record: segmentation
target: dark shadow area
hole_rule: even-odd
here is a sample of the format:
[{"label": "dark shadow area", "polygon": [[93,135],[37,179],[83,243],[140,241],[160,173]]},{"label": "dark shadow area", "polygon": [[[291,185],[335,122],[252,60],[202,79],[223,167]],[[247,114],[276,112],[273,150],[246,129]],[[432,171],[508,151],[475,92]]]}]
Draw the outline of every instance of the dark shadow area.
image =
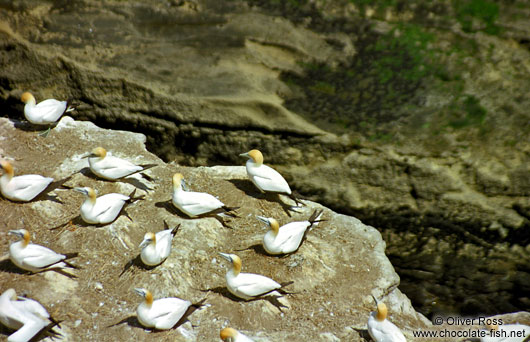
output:
[{"label": "dark shadow area", "polygon": [[28,271],[22,270],[12,263],[10,259],[6,259],[2,261],[0,261],[0,271],[8,273],[17,274],[33,275],[32,274],[32,273]]},{"label": "dark shadow area", "polygon": [[0,262],[0,271],[2,271],[7,273],[24,275],[31,276],[40,273],[53,271],[73,279],[77,278],[78,277],[74,275],[64,270],[65,269],[55,268],[48,269],[38,272],[32,272],[20,269],[15,265],[8,259],[7,259]]},{"label": "dark shadow area", "polygon": [[[142,326],[138,320],[137,316],[130,316],[125,318],[118,322],[107,327],[109,328],[123,324],[126,324],[131,327],[143,329],[147,329],[154,333],[162,332],[168,330],[161,330],[154,328],[149,328]],[[170,329],[172,330],[176,329],[180,326],[188,321],[188,317],[194,312],[204,306],[205,298],[200,301],[189,306],[185,313],[175,325]]]},{"label": "dark shadow area", "polygon": [[[203,289],[199,291],[204,292],[213,292],[218,294],[233,301],[238,302],[249,302],[261,300],[265,300],[268,301],[276,307],[281,312],[283,312],[282,308],[289,308],[281,303],[278,299],[284,296],[270,294],[270,292],[275,292],[275,291],[279,292],[283,294],[295,294],[293,293],[287,292],[281,289],[272,290],[269,292],[258,297],[247,300],[245,300],[235,296],[231,293],[230,293],[226,287],[220,287],[222,286],[209,289]],[[294,282],[281,283],[282,287],[287,286]]]},{"label": "dark shadow area", "polygon": [[22,121],[10,118],[10,122],[11,120],[16,128],[27,132],[38,132],[40,133],[47,130],[48,128],[53,129],[57,124],[58,123],[47,125],[39,125],[33,124],[28,121]]},{"label": "dark shadow area", "polygon": [[370,335],[369,334],[367,329],[359,329],[353,328],[360,336],[362,338],[366,341],[372,341],[372,339]]},{"label": "dark shadow area", "polygon": [[118,277],[120,277],[132,267],[137,268],[135,269],[151,270],[159,266],[165,262],[165,261],[158,265],[152,266],[145,265],[142,261],[139,253],[135,258],[132,259],[124,265],[124,267],[122,271],[119,275]]},{"label": "dark shadow area", "polygon": [[[130,316],[126,318],[125,318],[118,322],[106,327],[109,328],[114,327],[122,324],[126,324],[131,327],[135,328],[146,329],[146,328],[141,325],[136,316]],[[153,329],[154,330],[151,331],[156,332],[158,331]]]},{"label": "dark shadow area", "polygon": [[282,201],[280,194],[276,193],[262,193],[257,190],[253,183],[250,180],[232,179],[227,180],[232,183],[235,187],[242,191],[247,195],[256,199],[261,200],[265,200],[272,203],[276,203],[280,204],[285,213],[291,218],[291,212],[297,212],[295,209],[298,207],[289,205]]},{"label": "dark shadow area", "polygon": [[[126,177],[113,181],[104,179],[99,177],[92,173],[89,167],[84,167],[78,172],[85,176],[94,180],[112,183],[118,182],[131,184],[138,189],[148,192],[154,190],[141,182],[137,179],[132,177]],[[140,173],[143,177],[152,182],[152,178],[142,173]]]},{"label": "dark shadow area", "polygon": [[[179,216],[181,218],[191,220],[200,218],[209,217],[213,218],[220,222],[222,226],[226,228],[233,229],[233,227],[228,224],[223,218],[216,214],[216,211],[202,215],[196,216],[198,217],[191,218],[173,205],[171,200],[156,202],[155,205],[157,208],[161,208],[165,209],[171,214]],[[223,212],[222,208],[220,208],[219,212]]]},{"label": "dark shadow area", "polygon": [[235,249],[235,251],[239,252],[243,251],[252,250],[256,253],[263,256],[270,257],[272,256],[268,254],[263,247],[264,246],[260,243],[257,243],[246,248],[240,249]]},{"label": "dark shadow area", "polygon": [[[51,322],[50,324],[45,327],[32,338],[28,341],[33,342],[35,342],[43,340],[47,338],[53,339],[62,337],[63,335],[53,329],[56,325],[59,326],[58,322]],[[7,341],[7,337],[15,332],[15,330],[9,329],[3,325],[1,323],[0,326],[0,335],[2,335],[6,336]]]}]

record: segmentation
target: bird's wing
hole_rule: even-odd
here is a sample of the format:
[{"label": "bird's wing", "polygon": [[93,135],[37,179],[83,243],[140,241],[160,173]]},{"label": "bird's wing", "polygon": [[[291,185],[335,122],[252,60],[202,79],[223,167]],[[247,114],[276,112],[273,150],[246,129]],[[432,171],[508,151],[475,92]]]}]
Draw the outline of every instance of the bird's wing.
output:
[{"label": "bird's wing", "polygon": [[212,195],[207,193],[193,192],[185,192],[185,196],[181,197],[179,202],[184,208],[186,210],[197,215],[209,212],[222,207],[224,204]]},{"label": "bird's wing", "polygon": [[64,113],[66,109],[67,103],[66,101],[60,101],[53,99],[48,99],[39,103],[35,106],[34,110],[38,110],[38,114],[42,119],[44,121],[54,122],[58,120],[63,113]]},{"label": "bird's wing", "polygon": [[156,234],[156,248],[158,253],[162,258],[166,258],[169,254],[170,253],[173,236],[171,233],[171,229],[161,231]]},{"label": "bird's wing", "polygon": [[23,249],[23,258],[25,263],[33,267],[38,268],[44,268],[65,259],[65,256],[57,253],[45,247],[37,245],[32,244]]},{"label": "bird's wing", "polygon": [[260,165],[259,169],[255,169],[253,175],[254,180],[259,187],[263,190],[267,191],[285,193],[291,193],[290,187],[283,177],[275,170],[271,168],[266,165]]},{"label": "bird's wing", "polygon": [[107,177],[115,179],[124,177],[129,175],[135,172],[142,170],[142,167],[134,164],[124,159],[112,156],[106,156],[103,160],[97,163],[97,167],[99,172],[103,174]]},{"label": "bird's wing", "polygon": [[35,319],[26,320],[26,321],[22,327],[8,337],[8,342],[24,342],[29,341],[47,325],[48,323],[35,317]]},{"label": "bird's wing", "polygon": [[9,184],[10,190],[16,192],[18,197],[31,197],[32,198],[41,192],[52,182],[53,182],[53,178],[45,177],[38,175],[21,175],[13,178]]},{"label": "bird's wing", "polygon": [[394,324],[387,320],[385,320],[382,326],[378,326],[371,329],[371,333],[376,341],[381,342],[406,342],[405,338],[401,331]]},{"label": "bird's wing", "polygon": [[93,209],[94,215],[101,221],[111,220],[117,216],[123,207],[125,203],[130,197],[121,194],[111,193],[97,198],[96,203]]},{"label": "bird's wing", "polygon": [[183,300],[176,298],[163,298],[165,299],[160,299],[154,302],[151,311],[152,318],[155,320],[155,327],[162,330],[169,329],[173,327],[180,319],[185,313],[187,309],[191,304],[191,302]]},{"label": "bird's wing", "polygon": [[258,296],[271,291],[277,289],[282,286],[270,278],[260,275],[254,274],[247,274],[241,274],[237,277],[239,282],[236,287],[238,291],[253,297]]},{"label": "bird's wing", "polygon": [[35,300],[28,298],[22,297],[18,297],[18,300],[14,301],[12,301],[13,305],[17,306],[17,305],[24,310],[29,312],[42,318],[49,318],[50,316],[46,309],[38,302]]},{"label": "bird's wing", "polygon": [[305,231],[308,226],[303,224],[302,222],[293,222],[296,223],[302,223],[298,225],[294,226],[285,226],[280,229],[275,241],[280,245],[281,249],[284,253],[288,253],[296,250],[299,246],[304,236]]}]

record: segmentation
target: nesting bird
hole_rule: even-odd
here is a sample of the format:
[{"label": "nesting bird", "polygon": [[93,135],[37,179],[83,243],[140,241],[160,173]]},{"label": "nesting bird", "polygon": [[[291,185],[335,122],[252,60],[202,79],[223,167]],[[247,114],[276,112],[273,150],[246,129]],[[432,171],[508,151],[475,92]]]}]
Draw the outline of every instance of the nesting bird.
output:
[{"label": "nesting bird", "polygon": [[371,312],[368,321],[367,325],[369,334],[375,342],[407,342],[403,334],[398,327],[391,322],[387,319],[388,311],[387,307],[384,303],[380,302],[374,297],[377,307],[377,311]]},{"label": "nesting bird", "polygon": [[143,240],[139,246],[142,250],[141,251],[140,257],[143,263],[148,266],[155,266],[161,264],[170,255],[172,241],[181,224],[172,229],[168,229],[155,233],[150,232],[146,233]]},{"label": "nesting bird", "polygon": [[254,342],[254,341],[245,335],[238,331],[232,328],[228,327],[223,329],[220,332],[220,338],[225,342]]},{"label": "nesting bird", "polygon": [[197,304],[193,304],[189,301],[173,297],[154,300],[152,293],[148,290],[141,288],[135,288],[134,291],[145,299],[137,308],[137,317],[139,322],[144,326],[148,328],[154,328],[160,330],[165,330],[173,328],[178,323],[185,320],[194,310],[202,305],[203,300]]},{"label": "nesting bird", "polygon": [[262,193],[269,192],[287,195],[297,204],[299,203],[303,204],[299,199],[294,196],[288,184],[282,176],[275,170],[268,166],[263,164],[263,155],[259,150],[255,149],[248,152],[240,154],[240,156],[248,158],[246,165],[247,174],[252,182]]},{"label": "nesting bird", "polygon": [[[0,297],[0,322],[7,327],[16,331],[8,337],[7,342],[26,342],[30,340],[41,331],[47,327],[51,329],[57,322],[51,318],[47,311],[41,304],[34,300],[28,299],[21,297],[17,297],[15,289],[10,288],[3,293]],[[50,331],[51,334],[59,335],[56,332]]]},{"label": "nesting bird", "polygon": [[10,244],[9,251],[9,255],[10,259],[17,267],[34,273],[49,270],[56,270],[68,268],[79,268],[67,261],[68,259],[79,256],[75,253],[65,255],[57,253],[50,249],[36,244],[30,244],[30,233],[25,229],[20,229],[18,230],[10,230],[8,233],[19,237],[19,240]]},{"label": "nesting bird", "polygon": [[36,99],[30,92],[24,92],[21,97],[21,101],[25,103],[24,110],[24,114],[27,120],[33,124],[42,125],[47,125],[55,123],[64,113],[74,110],[74,108],[69,106],[67,101],[60,101],[53,99],[47,99],[36,104]]},{"label": "nesting bird", "polygon": [[223,214],[234,215],[229,212],[238,209],[225,206],[223,202],[222,202],[212,195],[207,193],[187,191],[187,187],[185,182],[181,173],[175,173],[172,179],[173,186],[172,201],[173,205],[191,218],[206,214]]},{"label": "nesting bird", "polygon": [[219,253],[220,257],[221,256],[232,264],[232,268],[226,274],[227,287],[230,293],[239,298],[246,300],[251,300],[275,291],[285,294],[287,292],[282,292],[282,287],[292,284],[292,282],[286,283],[282,285],[271,279],[262,275],[247,273],[241,273],[242,261],[237,255],[233,254]]},{"label": "nesting bird", "polygon": [[33,199],[47,188],[54,180],[53,178],[40,176],[41,175],[28,175],[14,176],[14,169],[10,162],[4,160],[0,160],[0,167],[3,171],[3,174],[0,178],[0,188],[1,192],[4,197],[13,201],[18,201],[27,202]]},{"label": "nesting bird", "polygon": [[260,216],[257,216],[258,219],[269,226],[270,230],[264,235],[262,243],[266,252],[273,255],[287,254],[292,253],[297,251],[306,236],[306,234],[312,226],[318,224],[320,218],[323,210],[315,210],[308,220],[292,222],[280,227],[278,221],[273,218],[268,218]]},{"label": "nesting bird", "polygon": [[84,155],[83,158],[88,158],[90,170],[97,176],[107,180],[115,181],[133,174],[144,171],[152,167],[157,166],[156,164],[135,165],[127,160],[113,156],[102,147],[97,147],[89,153]]},{"label": "nesting bird", "polygon": [[126,204],[132,203],[136,200],[141,199],[140,197],[133,198],[135,191],[133,191],[130,196],[116,193],[107,194],[96,198],[96,194],[95,190],[89,187],[77,187],[79,188],[74,188],[74,190],[85,195],[86,199],[81,206],[80,211],[82,219],[87,223],[92,224],[107,224],[113,222],[117,217]]}]

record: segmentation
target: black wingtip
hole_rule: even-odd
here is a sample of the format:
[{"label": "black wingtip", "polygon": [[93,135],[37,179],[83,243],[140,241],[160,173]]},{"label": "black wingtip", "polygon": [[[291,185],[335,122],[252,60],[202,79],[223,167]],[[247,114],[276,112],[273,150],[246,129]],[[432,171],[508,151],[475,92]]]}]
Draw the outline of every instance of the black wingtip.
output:
[{"label": "black wingtip", "polygon": [[301,199],[299,194],[294,195],[296,194],[293,191],[290,195],[289,193],[289,198],[291,198],[295,203],[298,207],[299,204],[303,206],[306,206],[306,204],[302,202],[302,199]]},{"label": "black wingtip", "polygon": [[174,237],[175,236],[181,226],[180,222],[177,226],[172,229],[171,233]]},{"label": "black wingtip", "polygon": [[237,215],[238,214],[234,212],[239,209],[241,208],[239,207],[232,207],[224,206],[221,208],[225,211],[222,213],[231,217],[236,218],[241,217]]}]

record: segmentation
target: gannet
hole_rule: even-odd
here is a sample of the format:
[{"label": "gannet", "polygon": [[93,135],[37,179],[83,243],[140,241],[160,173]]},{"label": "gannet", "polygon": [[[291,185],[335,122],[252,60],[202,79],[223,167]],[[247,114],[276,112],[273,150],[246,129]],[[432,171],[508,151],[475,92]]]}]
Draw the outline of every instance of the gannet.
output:
[{"label": "gannet", "polygon": [[158,165],[154,164],[136,165],[124,159],[113,156],[109,153],[102,147],[97,147],[90,153],[84,155],[83,158],[88,158],[90,170],[96,175],[104,179],[114,181],[148,169]]},{"label": "gannet", "polygon": [[12,164],[5,160],[0,160],[0,166],[4,173],[0,178],[0,189],[3,196],[13,201],[23,201],[25,202],[30,201],[47,188],[54,180],[53,178],[40,176],[41,175],[23,175],[14,177],[14,172]]},{"label": "gannet", "polygon": [[307,232],[314,224],[319,222],[319,219],[322,213],[322,210],[315,210],[307,221],[300,221],[292,222],[280,227],[278,221],[273,218],[268,218],[260,216],[257,216],[258,219],[268,225],[271,229],[263,236],[263,246],[267,253],[274,255],[292,253],[298,250],[305,237]]},{"label": "gannet", "polygon": [[183,175],[179,173],[175,173],[172,179],[173,185],[172,202],[175,207],[187,215],[192,218],[205,214],[226,214],[230,215],[230,211],[237,209],[228,207],[214,196],[207,193],[186,191],[187,188],[183,178]]},{"label": "gannet", "polygon": [[205,299],[196,304],[193,304],[189,301],[173,297],[154,300],[151,292],[142,288],[135,288],[134,291],[145,299],[137,308],[137,317],[139,322],[144,326],[148,328],[154,328],[160,330],[165,330],[173,328],[178,323],[182,321],[194,311],[201,306]]},{"label": "gannet", "polygon": [[515,324],[491,325],[488,325],[488,329],[486,332],[485,330],[486,336],[480,338],[480,342],[517,342],[528,341],[524,339],[530,335],[530,326],[522,324]]},{"label": "gannet", "polygon": [[24,110],[24,115],[29,122],[39,125],[46,125],[54,123],[66,112],[74,111],[74,108],[69,106],[67,101],[60,101],[53,99],[47,99],[37,104],[34,96],[28,92],[24,92],[21,97],[21,101],[25,103]]},{"label": "gannet", "polygon": [[283,286],[289,285],[293,282],[286,283],[282,285],[271,279],[262,275],[247,273],[240,273],[242,264],[240,258],[234,254],[218,253],[228,261],[231,262],[233,267],[226,274],[227,287],[230,293],[239,298],[246,300],[253,299],[270,293],[276,291],[282,292],[281,290]]},{"label": "gannet", "polygon": [[74,189],[74,190],[83,194],[87,197],[83,203],[80,210],[82,219],[87,223],[92,224],[107,224],[113,222],[117,217],[126,204],[139,199],[133,197],[135,191],[132,192],[130,196],[116,193],[107,194],[96,198],[96,194],[95,190],[89,187],[79,187]]},{"label": "gannet", "polygon": [[388,311],[386,306],[384,303],[380,302],[374,297],[377,307],[377,311],[371,312],[367,324],[369,333],[372,338],[375,342],[407,342],[403,334],[397,326],[390,322],[387,318]]},{"label": "gannet", "polygon": [[263,164],[263,155],[259,150],[255,149],[245,153],[240,154],[240,156],[248,158],[246,165],[247,174],[254,185],[262,192],[270,192],[284,194],[290,197],[296,204],[300,203],[303,204],[299,199],[294,196],[288,184],[282,176],[275,170],[268,166]]},{"label": "gannet", "polygon": [[254,342],[254,341],[245,335],[238,331],[232,328],[228,327],[223,329],[220,332],[220,338],[225,342]]},{"label": "gannet", "polygon": [[47,327],[51,328],[57,322],[51,319],[50,316],[44,307],[34,300],[24,299],[21,301],[17,301],[16,291],[11,288],[3,293],[0,297],[0,322],[7,327],[18,331],[9,336],[7,342],[25,342],[29,341],[42,330]]},{"label": "gannet", "polygon": [[161,264],[169,256],[171,249],[172,240],[180,226],[180,224],[175,227],[176,228],[163,230],[155,234],[151,232],[146,233],[143,240],[139,246],[142,250],[140,256],[141,259],[144,264],[150,266],[155,266]]},{"label": "gannet", "polygon": [[76,266],[71,264],[66,260],[77,256],[77,253],[73,253],[69,255],[65,255],[57,253],[50,249],[36,244],[30,244],[30,233],[25,229],[21,229],[17,230],[10,230],[8,234],[15,235],[21,239],[10,244],[9,251],[10,260],[17,266],[22,269],[32,272],[39,272],[52,269],[79,268]]}]

